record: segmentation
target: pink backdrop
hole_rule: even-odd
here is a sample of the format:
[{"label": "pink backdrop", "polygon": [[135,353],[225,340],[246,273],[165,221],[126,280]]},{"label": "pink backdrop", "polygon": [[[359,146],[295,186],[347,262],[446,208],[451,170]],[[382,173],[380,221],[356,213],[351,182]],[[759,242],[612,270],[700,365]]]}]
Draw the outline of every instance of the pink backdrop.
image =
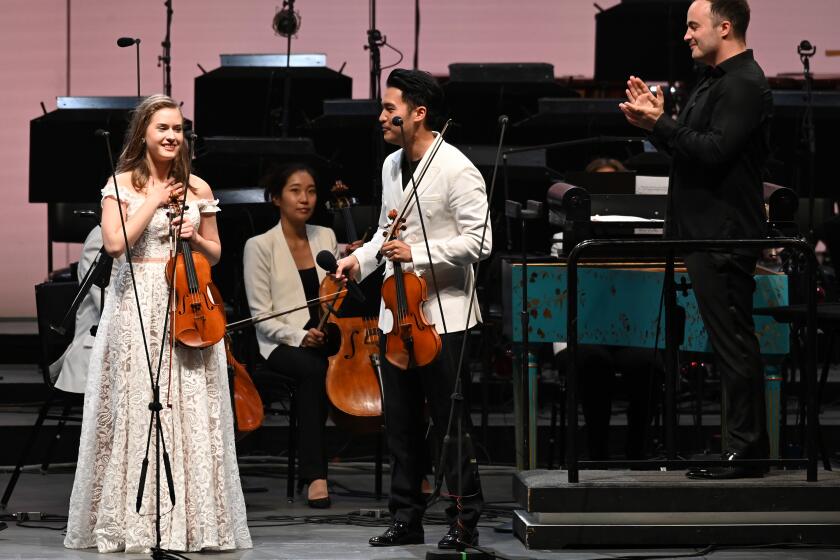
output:
[{"label": "pink backdrop", "polygon": [[[148,94],[162,90],[162,75],[156,64],[164,32],[165,16],[163,1],[95,0],[3,0],[3,16],[0,20],[0,180],[5,196],[0,208],[0,283],[3,287],[0,317],[34,316],[33,286],[46,276],[46,206],[28,203],[28,122],[40,113],[39,100],[54,110],[56,96],[67,95],[68,3],[70,8],[69,81],[71,95],[133,95],[135,90],[134,51],[115,47],[117,36],[141,37],[142,94]],[[557,74],[591,76],[594,64],[594,8],[591,0],[446,0],[421,0],[420,66],[435,73],[445,73],[450,62],[532,61],[553,63]],[[281,0],[174,0],[172,94],[184,102],[185,115],[192,116],[194,77],[200,73],[197,63],[209,70],[218,66],[219,53],[284,52],[285,41],[274,35],[269,23]],[[788,0],[752,0],[753,18],[749,35],[751,45],[768,75],[799,69],[795,46],[806,37],[820,48],[812,63],[814,71],[840,73],[840,58],[826,58],[825,48],[840,49],[836,26],[840,18],[840,3],[836,0],[810,0],[793,4]],[[369,2],[361,0],[297,0],[304,23],[292,51],[327,53],[329,67],[337,69],[346,61],[345,73],[354,79],[354,97],[368,96],[368,55],[365,49]],[[413,0],[379,0],[377,26],[405,56],[403,66],[410,66],[413,54]],[[76,258],[79,247],[57,244],[55,264],[59,267]],[[383,50],[383,65],[396,62],[397,54],[387,48]],[[73,169],[67,169],[65,188],[74,189]],[[616,4],[617,0],[600,0],[604,8]]]}]

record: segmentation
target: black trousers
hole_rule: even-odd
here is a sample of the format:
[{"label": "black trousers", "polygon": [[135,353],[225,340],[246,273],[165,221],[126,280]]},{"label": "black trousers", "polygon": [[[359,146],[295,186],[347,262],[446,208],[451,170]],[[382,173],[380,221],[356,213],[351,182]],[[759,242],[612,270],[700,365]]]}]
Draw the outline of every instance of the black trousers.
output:
[{"label": "black trousers", "polygon": [[[442,351],[436,360],[427,366],[404,370],[392,366],[384,357],[384,339],[383,335],[382,366],[386,439],[391,458],[391,488],[389,506],[394,521],[404,522],[415,528],[421,527],[426,504],[421,489],[421,481],[427,469],[424,459],[426,451],[424,412],[424,401],[428,402],[432,423],[439,440],[444,441],[449,415],[458,359],[463,333],[442,334]],[[468,397],[469,374],[461,374],[464,398],[459,408],[462,425],[461,460],[459,465],[456,431],[457,419],[453,418],[453,426],[446,452],[447,459],[443,472],[449,494],[454,497],[458,492],[460,475],[460,495],[446,511],[450,524],[458,521],[468,529],[475,528],[484,505],[471,433],[470,407]]]},{"label": "black trousers", "polygon": [[302,481],[308,481],[327,478],[327,462],[325,438],[325,424],[329,410],[325,381],[328,362],[325,354],[317,349],[278,345],[267,358],[267,365],[274,371],[294,379],[297,387],[299,435],[299,476]]},{"label": "black trousers", "polygon": [[758,256],[714,251],[688,253],[684,258],[692,283],[699,310],[710,339],[725,396],[727,451],[741,452],[748,458],[766,458],[769,453],[766,420],[763,367],[752,314],[755,283],[753,275]]},{"label": "black trousers", "polygon": [[[617,346],[595,345],[581,345],[578,350],[580,369],[579,394],[586,426],[589,457],[593,460],[609,460],[609,428],[612,410],[613,395],[620,389],[628,398],[627,419],[628,429],[624,452],[629,459],[644,459],[646,455],[648,429],[652,419],[651,409],[655,390],[661,379],[663,367],[660,355],[652,349]],[[565,368],[565,350],[558,355],[558,363],[562,372]],[[616,381],[616,372],[622,373],[621,388]]]}]

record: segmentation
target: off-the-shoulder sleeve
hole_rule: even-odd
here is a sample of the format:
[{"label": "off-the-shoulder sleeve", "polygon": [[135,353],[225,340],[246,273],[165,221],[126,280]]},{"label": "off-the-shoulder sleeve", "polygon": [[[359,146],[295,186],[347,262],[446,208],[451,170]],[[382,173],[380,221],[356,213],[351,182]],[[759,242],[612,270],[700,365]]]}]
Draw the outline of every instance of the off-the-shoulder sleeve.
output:
[{"label": "off-the-shoulder sleeve", "polygon": [[[109,182],[105,187],[101,189],[101,197],[103,202],[105,198],[110,197],[116,198],[116,188],[113,182]],[[121,190],[120,194],[121,198],[123,193]]]},{"label": "off-the-shoulder sleeve", "polygon": [[216,213],[220,211],[218,199],[210,200],[205,199],[201,199],[196,201],[200,213]]},{"label": "off-the-shoulder sleeve", "polygon": [[[109,181],[104,188],[101,189],[101,203],[104,204],[105,199],[109,197],[117,199],[117,189],[112,181]],[[127,204],[130,197],[131,199],[131,193],[127,191],[125,187],[119,187],[119,199],[122,203]]]}]

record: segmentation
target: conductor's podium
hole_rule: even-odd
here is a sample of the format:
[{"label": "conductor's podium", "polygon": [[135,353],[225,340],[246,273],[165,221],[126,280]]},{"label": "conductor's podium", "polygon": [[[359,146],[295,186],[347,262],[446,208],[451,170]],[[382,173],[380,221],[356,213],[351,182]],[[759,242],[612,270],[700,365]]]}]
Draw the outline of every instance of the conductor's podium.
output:
[{"label": "conductor's podium", "polygon": [[[664,309],[661,305],[664,276],[662,263],[619,263],[600,260],[580,263],[578,269],[578,343],[665,349]],[[527,264],[528,344],[565,342],[567,334],[567,268],[564,262],[531,262]],[[536,468],[536,437],[537,369],[536,358],[529,355],[527,377],[527,398],[523,398],[525,382],[515,382],[518,464],[520,468]],[[678,264],[675,270],[676,303],[685,310],[684,335],[680,342],[680,352],[708,353],[712,351],[685,268]],[[515,343],[522,343],[522,263],[504,261],[502,267],[503,310],[505,335]],[[765,316],[755,316],[754,320],[762,354],[769,365],[789,353],[789,326]],[[758,270],[755,277],[754,307],[788,306],[788,279],[786,275]],[[776,368],[767,369],[766,385],[768,428],[773,456],[778,456],[778,417],[781,380]],[[527,439],[529,446],[522,445],[521,439],[526,436],[523,407],[528,406]]]}]

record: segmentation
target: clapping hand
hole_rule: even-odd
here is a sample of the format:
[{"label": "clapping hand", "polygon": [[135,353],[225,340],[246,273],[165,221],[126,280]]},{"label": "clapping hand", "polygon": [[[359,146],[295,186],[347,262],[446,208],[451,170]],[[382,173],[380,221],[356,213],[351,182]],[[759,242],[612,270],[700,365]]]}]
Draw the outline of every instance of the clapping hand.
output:
[{"label": "clapping hand", "polygon": [[630,75],[625,92],[628,101],[619,104],[620,109],[629,123],[637,127],[650,131],[664,112],[664,95],[662,88],[658,88],[655,96],[642,79]]}]

